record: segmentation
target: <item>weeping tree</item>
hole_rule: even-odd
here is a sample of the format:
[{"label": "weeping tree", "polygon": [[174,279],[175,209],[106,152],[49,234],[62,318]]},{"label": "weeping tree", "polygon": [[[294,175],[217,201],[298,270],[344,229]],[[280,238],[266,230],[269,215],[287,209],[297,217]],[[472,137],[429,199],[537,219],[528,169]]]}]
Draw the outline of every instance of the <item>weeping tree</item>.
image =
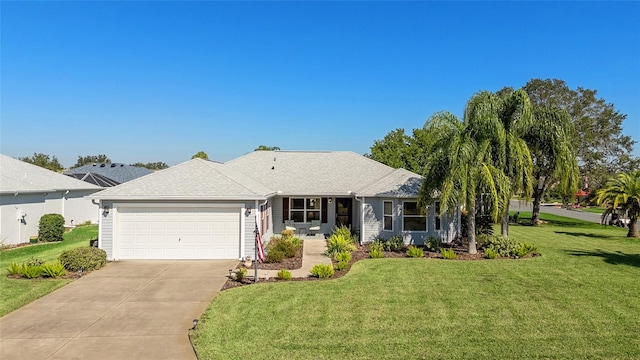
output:
[{"label": "weeping tree", "polygon": [[540,218],[540,206],[543,196],[551,184],[557,186],[562,194],[572,194],[577,190],[580,174],[573,143],[574,135],[574,127],[568,112],[561,108],[542,105],[533,106],[533,120],[530,127],[525,132],[524,139],[528,146],[533,160],[533,176],[534,180],[533,193],[533,207],[531,225],[538,225]]},{"label": "weeping tree", "polygon": [[463,205],[468,211],[467,221],[468,231],[468,252],[472,254],[477,253],[475,234],[475,221],[477,210],[477,200],[481,193],[495,222],[508,206],[510,195],[510,181],[501,170],[493,164],[493,148],[490,138],[477,139],[470,134],[468,120],[460,121],[452,114],[445,112],[441,112],[433,115],[426,123],[422,134],[430,145],[424,150],[428,158],[423,172],[424,178],[419,201],[421,209],[434,202],[436,195],[441,205],[440,212],[451,212],[458,206]]},{"label": "weeping tree", "polygon": [[[494,166],[502,171],[510,180],[510,196],[516,193],[523,195],[527,201],[531,199],[533,178],[533,164],[531,154],[524,138],[532,123],[532,113],[531,104],[525,91],[519,90],[497,94],[486,91],[479,92],[472,97],[465,110],[465,121],[470,132],[470,136],[480,143],[486,140],[490,142],[490,152],[492,156]],[[509,216],[509,206],[502,208],[501,220],[501,236],[508,236]]]},{"label": "weeping tree", "polygon": [[599,205],[607,207],[607,211],[603,215],[603,219],[614,211],[619,208],[628,215],[630,221],[628,225],[629,230],[627,236],[628,237],[638,238],[638,218],[640,215],[640,169],[629,173],[620,173],[614,178],[608,180],[602,189],[597,192],[596,200]]}]

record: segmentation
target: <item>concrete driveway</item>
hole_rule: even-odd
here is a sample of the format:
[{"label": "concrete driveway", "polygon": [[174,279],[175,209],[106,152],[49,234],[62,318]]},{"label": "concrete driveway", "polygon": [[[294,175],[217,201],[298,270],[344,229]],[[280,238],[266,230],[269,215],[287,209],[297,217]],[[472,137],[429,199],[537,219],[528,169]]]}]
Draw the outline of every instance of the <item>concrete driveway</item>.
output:
[{"label": "concrete driveway", "polygon": [[209,260],[191,261],[182,260],[178,261],[125,261],[115,262],[11,313],[0,319],[0,359],[11,359],[196,359],[187,334],[192,325],[192,320],[200,316],[225,282],[228,271],[238,263],[234,260]]}]

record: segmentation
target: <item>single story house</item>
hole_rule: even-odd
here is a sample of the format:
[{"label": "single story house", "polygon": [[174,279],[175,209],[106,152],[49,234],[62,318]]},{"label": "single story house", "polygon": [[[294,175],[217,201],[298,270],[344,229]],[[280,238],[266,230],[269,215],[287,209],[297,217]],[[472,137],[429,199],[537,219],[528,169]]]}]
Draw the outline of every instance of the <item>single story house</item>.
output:
[{"label": "single story house", "polygon": [[100,222],[99,247],[106,251],[110,259],[240,259],[254,256],[254,232],[257,226],[263,238],[267,239],[285,229],[285,221],[303,233],[308,231],[312,221],[320,223],[320,232],[328,235],[337,224],[349,226],[363,243],[398,235],[408,244],[423,244],[428,237],[435,236],[448,242],[458,237],[460,229],[460,212],[439,216],[436,211],[438,203],[426,209],[426,215],[418,209],[417,200],[421,184],[421,176],[403,169],[394,169],[356,153],[343,151],[256,151],[224,163],[195,159],[155,173],[99,192],[89,197],[99,200],[102,211]]},{"label": "single story house", "polygon": [[61,214],[65,219],[65,225],[70,226],[88,221],[98,223],[98,204],[85,197],[103,189],[102,188],[11,157],[0,154],[0,244],[9,245],[29,242],[29,238],[38,234],[39,221],[42,215],[52,213]]},{"label": "single story house", "polygon": [[143,167],[135,166],[119,163],[93,163],[70,169],[62,174],[105,188],[115,186],[152,173],[153,171]]}]

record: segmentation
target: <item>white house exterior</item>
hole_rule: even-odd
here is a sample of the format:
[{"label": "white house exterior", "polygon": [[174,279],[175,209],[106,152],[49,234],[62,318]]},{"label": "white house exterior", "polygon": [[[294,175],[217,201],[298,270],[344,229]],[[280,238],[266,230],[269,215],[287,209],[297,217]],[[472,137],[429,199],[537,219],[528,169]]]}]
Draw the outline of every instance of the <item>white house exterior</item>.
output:
[{"label": "white house exterior", "polygon": [[41,215],[52,213],[61,214],[65,219],[65,225],[70,226],[88,221],[98,223],[98,205],[86,197],[102,189],[102,188],[37,166],[0,154],[0,244],[8,245],[29,242],[29,238],[38,234],[38,225]]},{"label": "white house exterior", "polygon": [[257,225],[264,239],[283,231],[286,220],[292,220],[298,231],[308,230],[312,219],[321,221],[321,233],[328,234],[338,224],[349,226],[359,237],[362,243],[397,235],[402,236],[406,244],[422,244],[430,236],[436,236],[448,243],[459,236],[460,215],[458,210],[450,215],[436,216],[436,205],[426,209],[426,215],[417,208],[417,200],[421,184],[421,176],[402,169],[394,169],[352,152],[318,152],[256,151],[223,164],[200,159],[195,159],[135,180],[102,191],[91,196],[100,201],[101,214],[100,221],[99,247],[106,251],[110,259],[238,259],[254,255],[254,232]]}]

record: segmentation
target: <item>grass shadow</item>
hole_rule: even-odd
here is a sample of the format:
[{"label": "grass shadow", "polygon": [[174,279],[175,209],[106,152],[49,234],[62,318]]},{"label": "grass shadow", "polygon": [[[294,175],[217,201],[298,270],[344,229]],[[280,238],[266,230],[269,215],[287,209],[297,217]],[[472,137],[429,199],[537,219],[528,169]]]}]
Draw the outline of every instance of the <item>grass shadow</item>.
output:
[{"label": "grass shadow", "polygon": [[580,237],[580,236],[599,239],[609,239],[618,238],[621,236],[606,235],[593,233],[579,232],[559,231],[555,231],[556,234],[570,235],[571,236]]},{"label": "grass shadow", "polygon": [[640,267],[640,254],[629,254],[623,253],[619,251],[615,252],[609,252],[598,249],[592,251],[576,250],[565,250],[569,255],[574,256],[582,257],[583,256],[600,257],[607,263],[615,265],[626,265],[631,266]]}]

